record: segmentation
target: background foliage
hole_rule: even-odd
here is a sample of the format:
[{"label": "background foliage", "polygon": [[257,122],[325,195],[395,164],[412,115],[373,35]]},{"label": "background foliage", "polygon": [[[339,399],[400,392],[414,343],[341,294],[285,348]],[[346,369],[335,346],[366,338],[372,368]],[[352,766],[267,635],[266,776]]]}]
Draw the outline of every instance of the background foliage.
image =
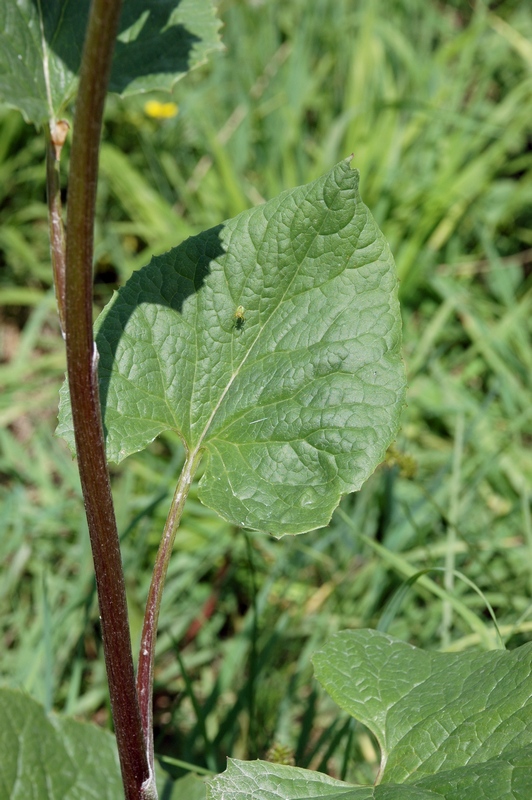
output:
[{"label": "background foliage", "polygon": [[[494,608],[509,648],[531,638],[532,530],[530,522],[531,350],[532,182],[532,11],[521,1],[485,3],[364,0],[223,1],[220,6],[227,51],[177,85],[173,97],[110,99],[102,148],[95,301],[99,308],[136,267],[188,236],[323,173],[351,152],[361,173],[361,193],[392,246],[400,273],[409,392],[401,433],[386,462],[356,496],[346,498],[329,528],[283,541],[233,528],[201,506],[192,492],[171,565],[162,609],[156,678],[156,750],[218,772],[227,753],[242,759],[269,755],[359,782],[371,781],[378,761],[373,738],[335,708],[313,681],[309,657],[335,629],[378,625],[387,602],[407,575],[430,566],[445,568],[414,584],[387,630],[427,649],[481,648],[486,639],[439,597],[443,583],[491,630],[483,599],[451,572],[457,568],[479,587]],[[0,562],[1,681],[22,688],[46,705],[109,724],[89,547],[75,466],[62,442],[53,438],[59,386],[64,372],[63,347],[53,309],[44,189],[44,141],[14,111],[0,110]],[[182,456],[179,441],[167,435],[113,473],[134,637],[138,638],[151,567]]]}]

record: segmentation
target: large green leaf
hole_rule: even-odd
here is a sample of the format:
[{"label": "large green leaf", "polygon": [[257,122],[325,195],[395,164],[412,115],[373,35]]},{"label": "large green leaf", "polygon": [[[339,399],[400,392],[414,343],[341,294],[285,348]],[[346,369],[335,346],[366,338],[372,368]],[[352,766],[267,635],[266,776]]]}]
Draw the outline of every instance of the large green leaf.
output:
[{"label": "large green leaf", "polygon": [[461,769],[443,773],[408,784],[382,784],[375,786],[353,786],[312,771],[258,761],[246,762],[229,760],[227,770],[208,783],[207,800],[311,800],[400,800],[530,800],[532,781],[532,749],[528,749],[507,759],[499,759]]},{"label": "large green leaf", "polygon": [[[21,111],[27,121],[38,124],[61,116],[75,92],[90,0],[2,0],[0,4],[0,99]],[[204,60],[208,52],[220,46],[218,39],[218,23],[215,17],[211,0],[128,0],[124,3],[109,90],[125,95],[155,89],[170,89],[177,80]]]},{"label": "large green leaf", "polygon": [[92,797],[101,800],[115,800],[123,795],[121,776],[114,737],[93,725],[77,722],[71,719],[54,715],[47,717],[42,707],[32,699],[20,692],[7,689],[0,689],[0,797],[12,800],[85,800]]},{"label": "large green leaf", "polygon": [[423,651],[377,631],[362,630],[338,633],[313,659],[317,678],[340,706],[370,729],[380,742],[382,758],[379,784],[372,787],[352,786],[309,771],[261,762],[230,762],[226,771],[211,782],[207,794],[209,800],[300,800],[310,798],[322,800],[517,800],[530,800],[532,784],[532,643],[513,651],[451,654]]},{"label": "large green leaf", "polygon": [[492,760],[506,759],[518,751],[532,744],[532,644],[510,651],[453,654],[423,651],[375,630],[344,631],[333,637],[313,658],[316,677],[338,705],[371,729],[380,743],[382,760],[382,781],[400,783]]},{"label": "large green leaf", "polygon": [[[104,311],[97,324],[100,387],[108,457],[117,461],[144,447],[165,429],[178,430],[190,453],[205,451],[207,460],[200,488],[202,501],[236,524],[279,534],[300,532],[327,524],[342,494],[358,489],[380,461],[395,434],[404,397],[405,376],[400,353],[400,320],[394,262],[384,239],[358,193],[358,172],[345,161],[314,183],[286,192],[269,202],[184,242],[132,276]],[[63,391],[59,432],[72,442],[71,422]]]}]

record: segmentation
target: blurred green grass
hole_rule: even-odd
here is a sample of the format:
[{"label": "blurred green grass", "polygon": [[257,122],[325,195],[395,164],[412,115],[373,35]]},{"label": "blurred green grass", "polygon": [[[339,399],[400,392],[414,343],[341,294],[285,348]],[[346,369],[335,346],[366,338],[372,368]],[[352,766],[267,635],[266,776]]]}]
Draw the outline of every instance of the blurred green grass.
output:
[{"label": "blurred green grass", "polygon": [[[274,743],[291,747],[298,765],[326,769],[356,781],[372,780],[376,759],[376,743],[335,709],[312,680],[309,658],[331,632],[341,628],[378,624],[388,601],[411,573],[430,567],[458,568],[480,588],[493,607],[509,647],[528,641],[532,628],[531,417],[532,115],[532,9],[520,2],[475,3],[404,0],[224,1],[220,5],[227,51],[177,85],[173,96],[180,109],[175,118],[157,119],[145,113],[145,98],[109,101],[102,150],[96,238],[96,307],[136,268],[188,236],[290,187],[313,179],[352,152],[361,174],[361,192],[392,245],[400,273],[409,392],[401,433],[387,461],[356,496],[346,498],[328,529],[281,541],[232,528],[201,506],[192,492],[170,569],[161,616],[155,694],[157,751],[211,770],[223,769],[225,756],[263,757]],[[45,203],[43,141],[13,111],[1,110],[0,125],[0,627],[3,645],[0,681],[25,688],[46,705],[109,723],[89,546],[76,470],[62,442],[53,438],[58,389],[64,369],[63,347],[53,309]],[[183,454],[176,437],[166,436],[113,473],[135,647],[155,551]],[[425,648],[483,647],[482,637],[421,579],[408,593],[389,631]],[[490,633],[493,627],[481,598],[463,582],[454,581],[453,593]]]}]

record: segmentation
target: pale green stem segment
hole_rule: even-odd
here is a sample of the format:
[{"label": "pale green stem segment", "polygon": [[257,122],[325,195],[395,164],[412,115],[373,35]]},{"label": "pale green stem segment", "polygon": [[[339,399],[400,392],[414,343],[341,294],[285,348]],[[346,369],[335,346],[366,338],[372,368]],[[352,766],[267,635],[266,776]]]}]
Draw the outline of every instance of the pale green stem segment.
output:
[{"label": "pale green stem segment", "polygon": [[147,601],[140,646],[137,679],[137,687],[143,731],[147,746],[148,759],[152,773],[154,769],[153,706],[153,679],[154,659],[158,621],[164,584],[176,534],[180,523],[185,503],[193,480],[201,459],[202,450],[198,448],[187,455],[174,495],[165,525],[154,568]]},{"label": "pale green stem segment", "polygon": [[58,314],[62,332],[64,337],[66,328],[65,317],[65,282],[66,260],[66,245],[65,234],[62,216],[62,209],[58,149],[53,140],[53,133],[51,128],[45,131],[46,137],[46,176],[49,230],[51,258]]}]

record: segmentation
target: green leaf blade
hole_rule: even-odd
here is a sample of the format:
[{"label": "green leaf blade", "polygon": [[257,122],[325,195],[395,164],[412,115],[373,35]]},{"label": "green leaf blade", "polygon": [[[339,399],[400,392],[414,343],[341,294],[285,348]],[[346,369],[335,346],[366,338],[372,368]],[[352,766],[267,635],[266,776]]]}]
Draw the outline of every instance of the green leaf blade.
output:
[{"label": "green leaf blade", "polygon": [[[116,461],[143,447],[166,428],[177,430],[189,451],[205,450],[207,466],[199,487],[202,501],[236,524],[283,535],[326,525],[342,494],[358,489],[381,460],[397,430],[405,389],[404,367],[400,355],[401,330],[394,263],[386,243],[358,193],[358,173],[343,161],[321,179],[282,195],[186,242],[153,261],[130,280],[97,323],[101,392],[109,458]],[[64,414],[60,433],[68,432],[68,419]]]},{"label": "green leaf blade", "polygon": [[334,700],[375,734],[382,747],[381,782],[374,786],[353,786],[310,771],[263,762],[229,762],[227,771],[210,782],[207,794],[208,800],[242,800],[251,796],[257,800],[326,800],[488,800],[528,800],[532,783],[532,644],[514,650],[456,654],[423,651],[377,631],[359,630],[339,632],[313,658],[317,678]]},{"label": "green leaf blade", "polygon": [[447,800],[461,800],[466,797],[470,800],[485,800],[492,797],[498,800],[528,800],[532,783],[532,748],[526,748],[507,757],[495,758],[483,763],[471,764],[466,767],[426,777],[416,782],[416,786]]},{"label": "green leaf blade", "polygon": [[532,749],[528,748],[507,759],[496,759],[486,763],[473,765],[427,777],[414,783],[400,784],[385,783],[375,786],[355,786],[332,779],[322,774],[294,767],[282,766],[259,761],[245,762],[228,759],[227,771],[208,782],[207,795],[208,800],[247,800],[250,796],[257,800],[352,800],[466,800],[529,800],[532,772]]},{"label": "green leaf blade", "polygon": [[256,800],[315,800],[441,800],[441,795],[435,794],[430,790],[411,786],[355,786],[329,777],[321,773],[295,767],[283,766],[261,761],[246,762],[228,759],[228,766],[224,773],[207,782],[207,800],[247,800],[251,797]]},{"label": "green leaf blade", "polygon": [[178,3],[174,0],[153,0],[148,3],[144,0],[129,0],[124,5],[120,23],[120,31],[115,51],[109,90],[124,96],[156,90],[170,91],[175,83],[190,71],[204,62],[208,53],[221,48],[218,34],[220,23],[216,18],[211,0],[182,0]]},{"label": "green leaf blade", "polygon": [[[21,111],[26,121],[39,125],[63,115],[76,90],[90,2],[83,0],[73,3],[68,0],[4,0],[0,5],[0,98],[8,105]],[[156,89],[170,91],[173,85],[189,71],[204,62],[208,53],[221,47],[218,33],[220,24],[215,15],[211,0],[129,0],[123,7],[109,90],[124,96]]]},{"label": "green leaf blade", "polygon": [[39,16],[36,6],[29,0],[20,3],[15,0],[6,0],[0,7],[0,98],[8,105],[21,111],[26,121],[38,124],[49,118],[49,109],[43,65],[42,35]]},{"label": "green leaf blade", "polygon": [[372,787],[362,787],[358,790],[343,782],[331,778],[321,773],[262,761],[246,762],[228,758],[227,770],[207,783],[207,800],[247,800],[251,797],[261,800],[308,800],[313,797],[317,800],[368,800],[374,796]]},{"label": "green leaf blade", "polygon": [[501,759],[532,745],[532,645],[526,645],[514,651],[451,654],[423,651],[375,631],[345,631],[335,636],[313,659],[316,677],[337,703],[373,731],[382,748],[382,783],[419,781],[425,777],[466,768]]},{"label": "green leaf blade", "polygon": [[123,794],[122,783],[115,739],[107,732],[92,725],[53,715],[48,718],[39,704],[20,692],[2,688],[0,692],[0,784],[2,796],[14,800],[25,800],[29,798],[59,800],[85,800],[89,797],[97,797],[103,800],[115,800]]}]

